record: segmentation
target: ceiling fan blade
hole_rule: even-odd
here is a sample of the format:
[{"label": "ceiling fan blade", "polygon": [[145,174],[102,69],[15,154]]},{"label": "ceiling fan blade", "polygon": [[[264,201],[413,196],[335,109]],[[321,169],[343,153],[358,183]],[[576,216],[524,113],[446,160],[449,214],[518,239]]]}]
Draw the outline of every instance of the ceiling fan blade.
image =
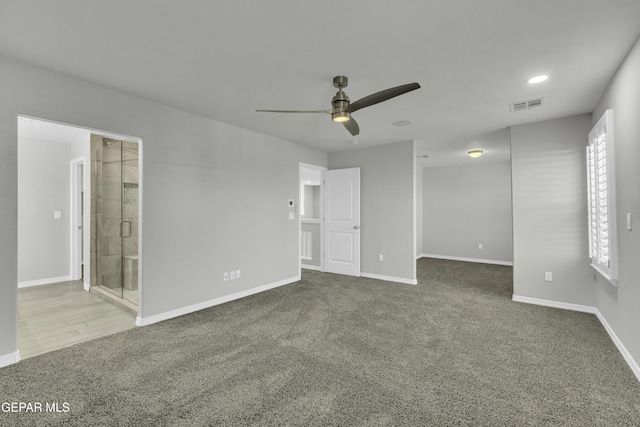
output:
[{"label": "ceiling fan blade", "polygon": [[363,108],[379,103],[403,94],[420,88],[419,83],[411,83],[387,89],[370,95],[360,99],[350,104],[344,111],[351,113]]},{"label": "ceiling fan blade", "polygon": [[335,111],[331,110],[256,110],[256,112],[266,112],[285,113],[325,113],[330,114]]},{"label": "ceiling fan blade", "polygon": [[343,123],[344,127],[354,136],[358,135],[359,133],[359,126],[353,117],[351,117],[348,121],[344,122]]}]

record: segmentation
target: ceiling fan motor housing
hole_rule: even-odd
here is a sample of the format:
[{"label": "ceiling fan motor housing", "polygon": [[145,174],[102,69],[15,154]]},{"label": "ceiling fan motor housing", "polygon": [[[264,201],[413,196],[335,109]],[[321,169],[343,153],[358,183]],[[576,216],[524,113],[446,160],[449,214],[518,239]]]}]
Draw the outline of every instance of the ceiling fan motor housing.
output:
[{"label": "ceiling fan motor housing", "polygon": [[[332,99],[332,104],[333,108],[338,110],[342,110],[349,106],[350,102],[349,97],[342,91],[342,87],[346,86],[346,77],[338,76],[334,78],[334,86],[338,87],[339,89],[335,96]],[[339,111],[332,114],[332,120],[336,122],[347,122],[350,118],[350,113],[343,111]],[[335,81],[341,77],[344,79],[344,86],[341,85],[341,82],[337,82]]]}]

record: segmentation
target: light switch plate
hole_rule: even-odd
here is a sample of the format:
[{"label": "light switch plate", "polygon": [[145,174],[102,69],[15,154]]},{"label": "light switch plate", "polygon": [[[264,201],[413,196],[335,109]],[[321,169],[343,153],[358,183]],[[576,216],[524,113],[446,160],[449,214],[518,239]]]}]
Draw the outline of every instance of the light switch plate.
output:
[{"label": "light switch plate", "polygon": [[294,219],[294,212],[289,212],[289,219],[292,220]]},{"label": "light switch plate", "polygon": [[632,230],[632,215],[631,213],[627,213],[627,230],[630,231]]},{"label": "light switch plate", "polygon": [[54,219],[60,219],[62,218],[62,214],[61,211],[54,211]]}]

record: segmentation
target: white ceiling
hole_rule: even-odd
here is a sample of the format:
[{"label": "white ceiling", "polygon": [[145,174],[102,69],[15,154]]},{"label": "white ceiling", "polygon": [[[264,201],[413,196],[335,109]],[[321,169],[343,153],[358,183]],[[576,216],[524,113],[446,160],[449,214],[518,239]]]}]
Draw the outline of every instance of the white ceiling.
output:
[{"label": "white ceiling", "polygon": [[18,136],[19,140],[29,139],[48,142],[65,143],[69,144],[89,142],[91,133],[114,139],[134,142],[138,142],[139,138],[92,129],[82,128],[58,123],[50,121],[41,120],[21,115],[18,119]]},{"label": "white ceiling", "polygon": [[18,134],[19,142],[28,139],[48,142],[65,143],[70,144],[84,142],[89,142],[90,134],[90,130],[74,127],[66,126],[55,123],[27,118],[21,116],[18,120]]},{"label": "white ceiling", "polygon": [[[385,1],[353,0],[293,1],[289,0],[197,1],[153,0],[88,2],[84,0],[1,0],[0,5],[0,55],[25,62],[259,132],[328,151],[335,151],[412,139],[418,141],[418,153],[432,156],[419,162],[424,165],[444,165],[470,161],[465,154],[470,148],[485,148],[481,162],[509,158],[507,126],[591,111],[640,32],[640,0],[511,0]],[[361,129],[356,146],[350,134],[327,115],[256,113],[255,109],[326,109],[335,91],[331,79],[338,74],[349,76],[348,94],[352,101],[386,88],[416,81],[423,88],[354,113]],[[508,104],[544,96],[544,107],[533,110],[510,113]],[[535,86],[525,84],[527,78],[540,73],[550,74],[548,82]],[[394,127],[392,121],[411,120],[411,126]]]},{"label": "white ceiling", "polygon": [[322,173],[320,169],[301,167],[300,170],[300,180],[302,184],[307,185],[320,185],[322,177]]}]

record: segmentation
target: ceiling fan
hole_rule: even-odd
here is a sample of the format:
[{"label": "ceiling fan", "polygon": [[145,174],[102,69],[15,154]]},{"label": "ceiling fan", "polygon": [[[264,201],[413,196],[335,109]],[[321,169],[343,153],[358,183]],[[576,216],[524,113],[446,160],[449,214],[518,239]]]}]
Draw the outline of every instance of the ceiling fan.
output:
[{"label": "ceiling fan", "polygon": [[348,86],[348,78],[344,76],[336,76],[333,80],[333,86],[339,89],[332,101],[333,108],[325,110],[255,110],[259,112],[294,113],[320,113],[331,114],[333,122],[342,123],[349,132],[354,136],[359,134],[359,127],[356,121],[351,117],[351,113],[361,109],[390,99],[403,94],[420,88],[419,83],[411,83],[391,88],[369,95],[352,103],[342,89]]}]

